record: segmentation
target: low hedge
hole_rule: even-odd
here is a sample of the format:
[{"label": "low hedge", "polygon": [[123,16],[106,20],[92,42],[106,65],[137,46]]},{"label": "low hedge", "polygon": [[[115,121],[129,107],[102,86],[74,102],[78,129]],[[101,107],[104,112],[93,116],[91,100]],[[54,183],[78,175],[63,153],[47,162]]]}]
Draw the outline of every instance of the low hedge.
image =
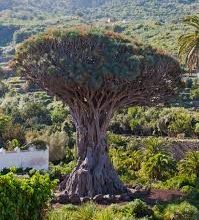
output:
[{"label": "low hedge", "polygon": [[48,200],[52,197],[52,192],[55,186],[56,185],[54,181],[50,181],[49,175],[40,175],[38,172],[30,178],[20,177],[12,173],[4,175],[0,175],[0,220],[38,220],[42,219],[45,214],[45,210],[47,210],[47,204]]}]

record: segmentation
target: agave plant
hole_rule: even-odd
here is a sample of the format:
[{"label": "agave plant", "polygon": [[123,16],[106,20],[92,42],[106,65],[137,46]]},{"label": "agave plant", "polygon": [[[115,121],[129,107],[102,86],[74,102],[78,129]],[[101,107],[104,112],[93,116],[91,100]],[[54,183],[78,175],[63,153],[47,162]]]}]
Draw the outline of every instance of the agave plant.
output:
[{"label": "agave plant", "polygon": [[194,30],[194,31],[189,33],[183,34],[179,39],[179,47],[180,45],[179,52],[179,57],[183,60],[190,70],[197,69],[199,68],[199,16],[195,16],[197,15],[193,16],[190,16],[185,19],[184,22],[186,24],[195,29]]}]

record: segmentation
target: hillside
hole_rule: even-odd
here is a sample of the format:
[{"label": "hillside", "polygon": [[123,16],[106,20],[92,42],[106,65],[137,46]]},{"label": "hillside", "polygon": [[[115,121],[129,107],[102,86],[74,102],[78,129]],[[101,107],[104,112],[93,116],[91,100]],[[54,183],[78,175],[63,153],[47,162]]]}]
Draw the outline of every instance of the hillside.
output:
[{"label": "hillside", "polygon": [[[28,37],[52,26],[66,26],[81,23],[95,23],[93,25],[116,30],[128,35],[132,35],[140,40],[167,51],[175,55],[177,54],[177,39],[182,33],[187,30],[182,24],[181,19],[188,15],[197,13],[199,6],[199,0],[144,0],[72,0],[59,0],[55,1],[51,0],[44,0],[40,1],[34,0],[0,0],[0,47],[12,45],[12,48],[3,49],[5,54],[13,51],[13,46],[21,42]],[[107,23],[108,19],[112,21],[110,24]],[[0,60],[2,60],[1,55],[0,51]],[[8,56],[3,54],[2,56]]]},{"label": "hillside", "polygon": [[197,13],[199,6],[199,0],[152,0],[154,1],[148,0],[90,0],[59,0],[55,1],[51,0],[44,0],[40,1],[34,0],[1,0],[0,3],[1,18],[5,19],[12,20],[18,19],[23,21],[26,20],[47,20],[49,17],[54,18],[62,16],[71,16],[78,15],[82,17],[86,20],[92,20],[101,19],[105,18],[110,17],[118,19],[131,19],[138,20],[149,19],[147,18],[163,21],[177,20],[183,16],[185,16],[191,13]]}]

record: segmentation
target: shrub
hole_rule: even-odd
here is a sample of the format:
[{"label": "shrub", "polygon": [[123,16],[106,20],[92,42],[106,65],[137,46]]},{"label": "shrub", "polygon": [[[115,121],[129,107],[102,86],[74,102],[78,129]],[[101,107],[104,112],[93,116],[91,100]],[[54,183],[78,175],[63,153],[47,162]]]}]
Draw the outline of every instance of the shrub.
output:
[{"label": "shrub", "polygon": [[51,112],[51,119],[53,123],[60,123],[64,122],[64,121],[67,117],[69,113],[68,109],[66,109],[62,103],[56,103],[56,104]]},{"label": "shrub", "polygon": [[158,153],[153,156],[152,156],[146,161],[142,163],[141,170],[139,171],[140,175],[143,179],[150,180],[156,180],[154,181],[160,180],[164,180],[168,178],[174,173],[175,167],[175,162],[170,156],[160,153]]},{"label": "shrub", "polygon": [[194,152],[189,152],[186,154],[184,159],[180,161],[178,165],[178,170],[179,168],[180,173],[191,176],[191,175],[195,175],[199,180],[199,151],[192,151]]},{"label": "shrub", "polygon": [[[7,147],[9,148],[10,144],[10,142],[14,139],[18,140],[20,144],[23,144],[25,141],[25,134],[23,129],[21,125],[17,124],[13,124],[12,119],[11,117],[3,114],[0,114],[0,133],[2,140],[3,143],[0,143],[2,146]],[[6,141],[7,143],[8,146],[6,146]]]},{"label": "shrub", "polygon": [[54,165],[51,163],[50,162],[50,167],[49,174],[51,179],[58,179],[62,176],[60,175],[66,175],[71,173],[75,167],[76,166],[76,162],[75,161],[71,161],[71,162],[67,164],[63,164],[61,163],[58,165]]},{"label": "shrub", "polygon": [[197,100],[199,99],[199,88],[191,90],[191,98]]},{"label": "shrub", "polygon": [[120,135],[116,135],[111,133],[108,135],[108,142],[113,146],[117,148],[118,147],[126,147],[128,142],[128,138],[125,137]]},{"label": "shrub", "polygon": [[199,210],[195,207],[191,205],[187,202],[183,202],[179,204],[172,204],[168,205],[164,211],[163,215],[163,219],[166,220],[198,220],[199,218]]},{"label": "shrub", "polygon": [[192,133],[192,118],[193,120],[191,113],[186,110],[182,109],[175,109],[171,114],[171,118],[172,118],[171,122],[170,122],[168,127],[170,134],[175,134],[175,135],[179,134],[184,133],[187,135],[191,135]]},{"label": "shrub", "polygon": [[20,178],[11,173],[4,175],[0,176],[0,206],[1,214],[0,219],[3,220],[38,220],[43,218],[41,217],[45,214],[44,211],[47,206],[47,201],[51,198],[52,194],[52,190],[55,186],[55,182],[51,182],[48,175],[41,176],[38,172],[30,178]]},{"label": "shrub", "polygon": [[165,143],[163,138],[159,137],[160,138],[154,137],[149,137],[147,138],[143,141],[144,149],[146,157],[150,157],[160,152],[165,153],[164,145]]},{"label": "shrub", "polygon": [[44,124],[51,125],[51,122],[50,113],[45,106],[39,103],[32,103],[30,102],[25,104],[27,105],[21,111],[21,115],[24,120],[26,120],[26,124],[29,126],[30,126],[34,123],[37,124]]},{"label": "shrub", "polygon": [[182,175],[179,175],[175,176],[162,183],[156,185],[157,188],[174,189],[179,189],[177,190],[181,189],[186,186],[193,187],[197,186],[196,185],[196,178],[194,176]]},{"label": "shrub", "polygon": [[[17,140],[19,143],[16,145],[20,146],[18,145],[23,145],[25,142],[25,133],[23,127],[19,124],[13,124],[11,121],[11,124],[10,122],[6,128],[5,128],[3,133],[2,136],[4,141],[8,143],[8,146],[6,143],[6,148],[9,148],[10,146],[9,142],[10,140],[13,144],[13,140]],[[11,146],[16,147],[15,145],[17,144],[12,145],[11,143]]]},{"label": "shrub", "polygon": [[143,158],[142,153],[141,151],[132,151],[112,148],[110,150],[111,161],[112,159],[113,164],[117,171],[120,176],[121,180],[126,183],[129,184],[133,183],[133,181],[137,179],[136,172],[137,171],[140,169],[142,158]]},{"label": "shrub", "polygon": [[153,211],[148,207],[146,203],[138,199],[135,199],[135,200],[127,204],[122,206],[114,205],[110,207],[113,212],[114,213],[118,213],[123,215],[121,216],[140,218],[145,217],[149,217],[153,216]]}]

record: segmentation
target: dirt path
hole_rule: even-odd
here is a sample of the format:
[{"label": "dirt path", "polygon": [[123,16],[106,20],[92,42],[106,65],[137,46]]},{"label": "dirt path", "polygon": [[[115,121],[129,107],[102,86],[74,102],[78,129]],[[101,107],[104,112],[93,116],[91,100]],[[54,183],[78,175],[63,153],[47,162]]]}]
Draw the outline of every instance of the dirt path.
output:
[{"label": "dirt path", "polygon": [[147,195],[140,198],[141,199],[142,199],[148,204],[152,205],[156,204],[165,203],[177,200],[182,198],[186,195],[181,192],[176,190],[166,190],[152,189],[150,193]]}]

